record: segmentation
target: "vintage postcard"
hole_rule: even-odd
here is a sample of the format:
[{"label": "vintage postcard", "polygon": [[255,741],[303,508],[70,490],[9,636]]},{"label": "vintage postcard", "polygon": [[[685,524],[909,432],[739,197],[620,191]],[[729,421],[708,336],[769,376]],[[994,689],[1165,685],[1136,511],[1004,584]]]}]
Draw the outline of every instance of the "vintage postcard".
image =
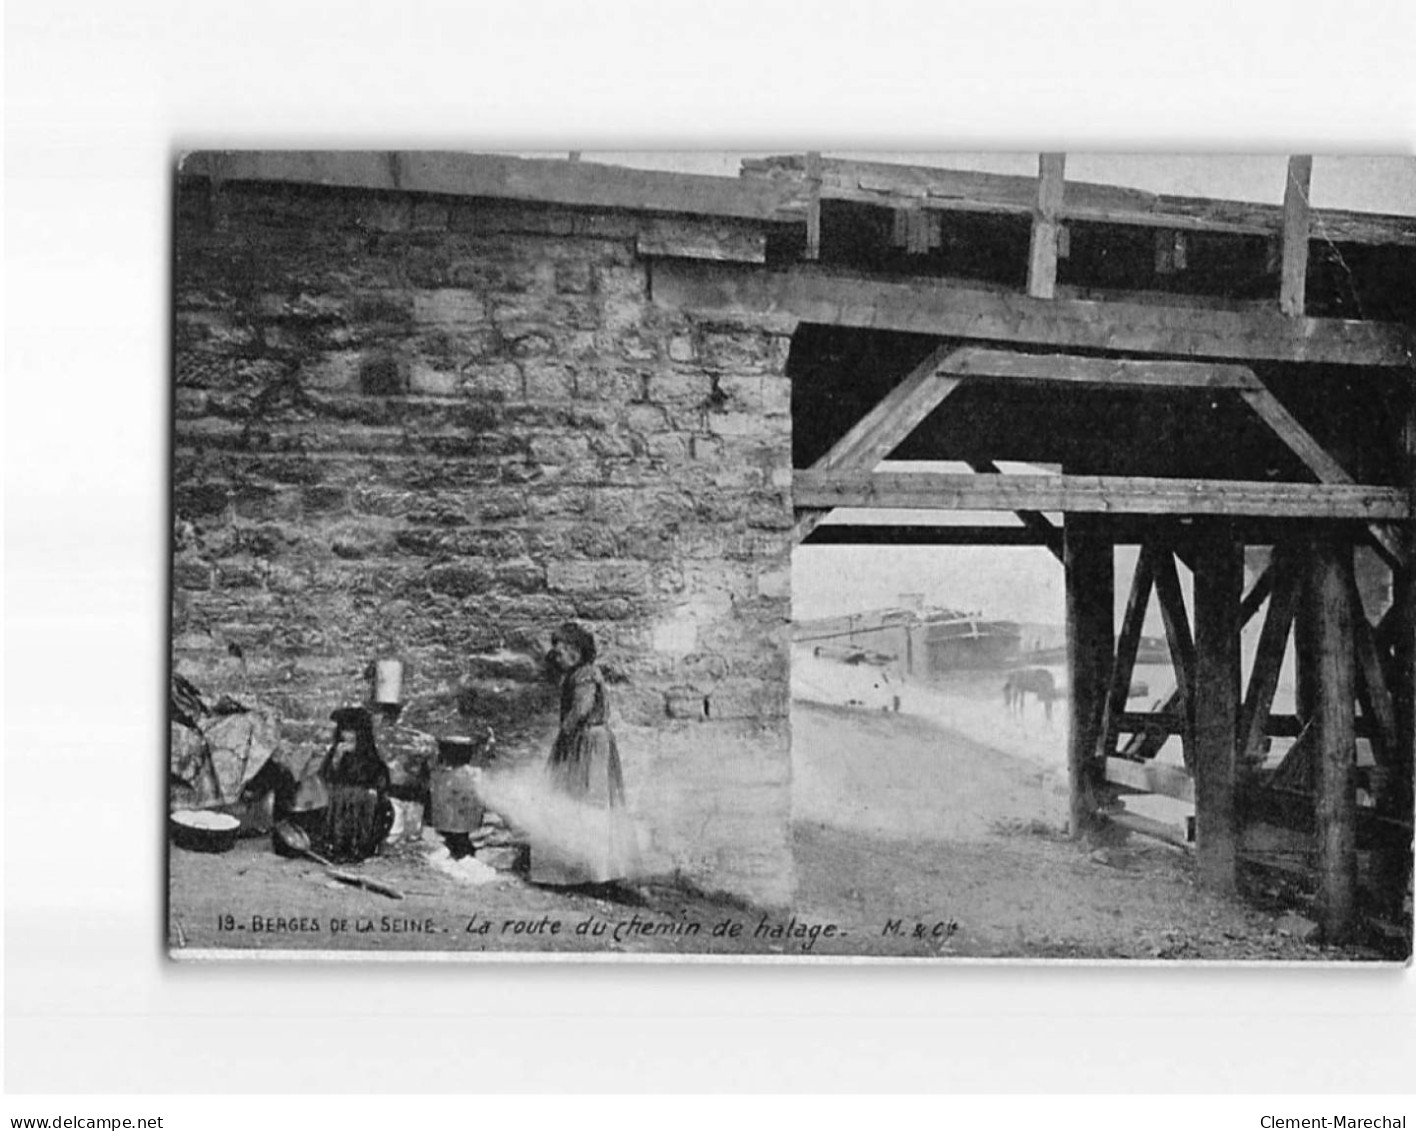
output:
[{"label": "vintage postcard", "polygon": [[217,151],[184,154],[175,170],[168,944],[172,957],[1402,962],[1411,956],[1413,714],[1416,710],[1416,530],[1416,160],[798,153],[782,155]]}]

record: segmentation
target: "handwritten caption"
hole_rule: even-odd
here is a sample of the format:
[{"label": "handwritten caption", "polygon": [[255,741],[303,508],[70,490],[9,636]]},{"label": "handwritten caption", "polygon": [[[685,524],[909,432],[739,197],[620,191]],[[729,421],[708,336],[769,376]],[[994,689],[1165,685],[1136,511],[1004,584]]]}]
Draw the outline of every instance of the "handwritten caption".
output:
[{"label": "handwritten caption", "polygon": [[[424,916],[334,916],[264,915],[236,916],[227,912],[217,916],[216,927],[218,934],[354,936],[381,935],[453,935],[481,945],[528,940],[596,941],[613,946],[642,943],[687,941],[690,949],[729,949],[813,953],[819,944],[848,939],[852,933],[835,921],[818,921],[793,915],[783,918],[765,913],[700,920],[635,912],[617,916],[588,915],[571,918],[548,914],[529,917],[489,917],[474,911],[450,921]],[[953,919],[915,920],[888,918],[876,928],[856,932],[878,942],[945,944],[960,928]]]}]

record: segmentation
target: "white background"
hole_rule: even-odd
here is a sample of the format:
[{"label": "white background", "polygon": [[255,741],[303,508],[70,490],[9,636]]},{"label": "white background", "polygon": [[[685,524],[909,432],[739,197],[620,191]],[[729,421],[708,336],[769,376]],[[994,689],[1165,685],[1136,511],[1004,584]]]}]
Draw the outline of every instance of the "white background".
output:
[{"label": "white background", "polygon": [[215,3],[12,0],[6,9],[5,962],[7,1087],[12,1091],[304,1091],[623,1088],[1318,1091],[1408,1091],[1416,1055],[1416,986],[1410,972],[1292,969],[471,966],[171,967],[161,959],[161,807],[163,794],[170,160],[175,147],[295,145],[531,149],[1108,149],[1410,152],[1416,137],[1412,6],[1405,0],[1282,3],[1005,0],[987,4],[580,3],[536,0],[491,5],[415,0],[362,5],[267,0]]}]

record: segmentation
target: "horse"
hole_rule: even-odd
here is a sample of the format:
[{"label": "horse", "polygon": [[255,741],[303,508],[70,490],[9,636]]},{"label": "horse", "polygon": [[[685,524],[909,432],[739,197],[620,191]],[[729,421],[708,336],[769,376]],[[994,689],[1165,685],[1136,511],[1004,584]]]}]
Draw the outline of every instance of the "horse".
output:
[{"label": "horse", "polygon": [[1053,702],[1058,696],[1054,679],[1050,672],[1041,668],[1026,668],[1010,672],[1003,687],[1005,708],[1021,717],[1024,710],[1026,693],[1030,692],[1043,703],[1047,720],[1051,722]]}]

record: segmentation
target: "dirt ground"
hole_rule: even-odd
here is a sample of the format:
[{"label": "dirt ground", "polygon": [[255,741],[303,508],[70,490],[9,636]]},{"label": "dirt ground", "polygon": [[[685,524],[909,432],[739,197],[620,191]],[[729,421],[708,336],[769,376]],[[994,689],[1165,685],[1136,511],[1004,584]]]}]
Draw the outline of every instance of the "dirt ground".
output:
[{"label": "dirt ground", "polygon": [[400,888],[400,901],[335,883],[314,863],[276,857],[265,839],[244,840],[224,855],[171,851],[169,941],[175,958],[212,951],[529,952],[744,955],[1265,961],[1368,960],[1381,957],[1372,951],[1327,949],[1302,941],[1303,921],[1280,908],[1219,898],[1197,889],[1191,857],[1177,849],[1134,837],[1099,848],[1071,842],[1059,829],[1066,791],[1054,770],[971,740],[920,717],[798,703],[793,715],[796,901],[790,909],[755,908],[664,878],[613,891],[541,889],[515,876],[475,887],[429,867],[426,843],[397,846],[357,870]]}]

